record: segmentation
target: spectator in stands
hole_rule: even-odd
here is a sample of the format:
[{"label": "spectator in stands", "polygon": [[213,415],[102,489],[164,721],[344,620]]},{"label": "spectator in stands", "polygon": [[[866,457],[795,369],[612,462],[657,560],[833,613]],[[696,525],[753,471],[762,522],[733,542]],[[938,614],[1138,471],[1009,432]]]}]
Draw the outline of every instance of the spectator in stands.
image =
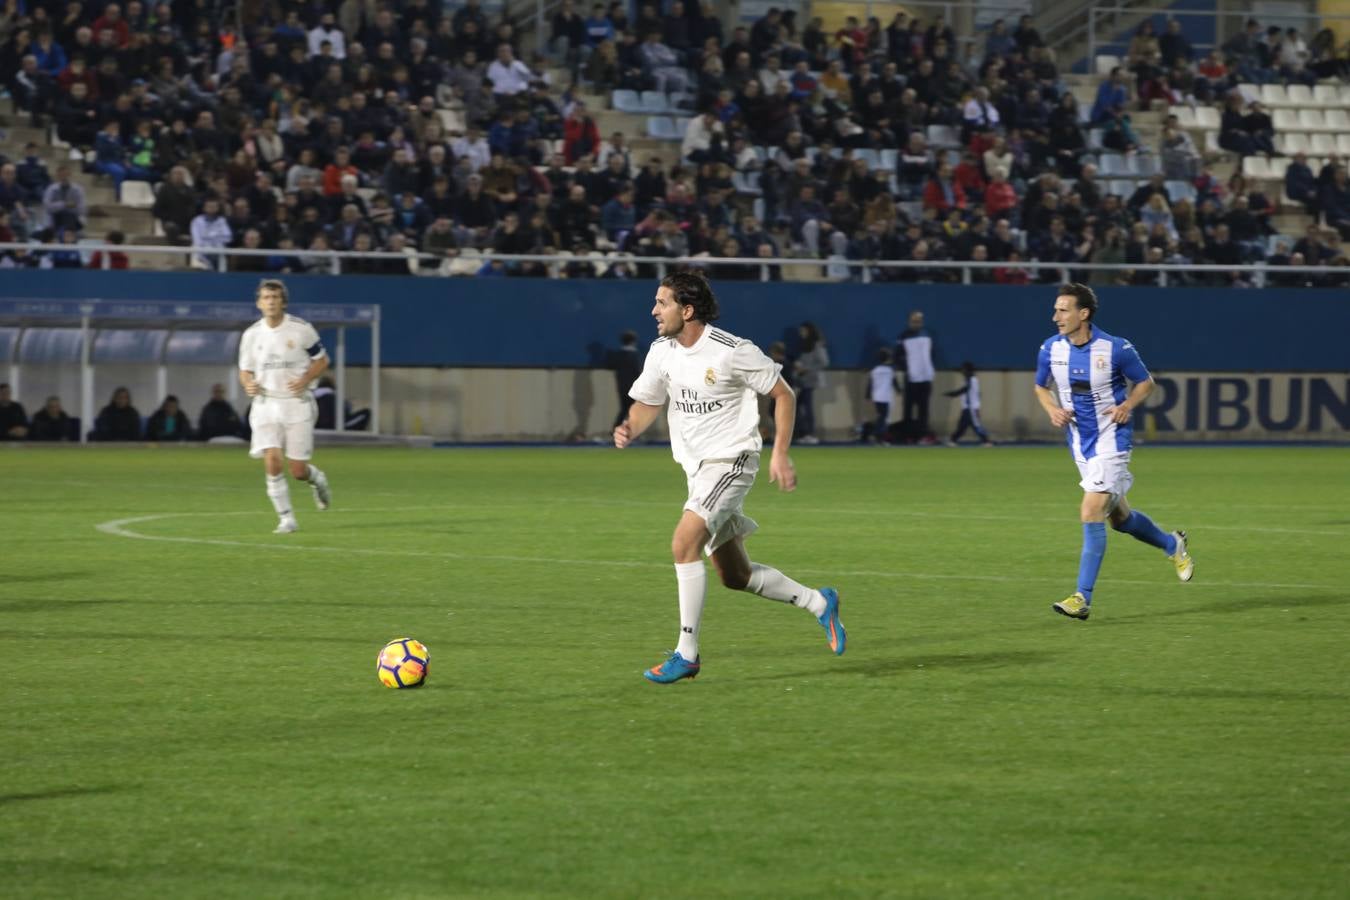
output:
[{"label": "spectator in stands", "polygon": [[1343,240],[1350,240],[1350,186],[1347,182],[1347,171],[1344,165],[1337,165],[1330,183],[1323,186],[1319,195],[1319,205],[1328,226],[1337,229]]},{"label": "spectator in stands", "polygon": [[944,216],[948,210],[954,208],[964,210],[967,204],[965,192],[952,176],[952,167],[944,161],[938,167],[936,172],[926,183],[923,193],[923,205],[925,209],[935,210],[940,216]]},{"label": "spectator in stands", "polygon": [[96,159],[94,165],[94,170],[113,178],[115,196],[120,199],[122,182],[129,179],[145,181],[156,180],[154,173],[147,169],[132,163],[127,157],[127,152],[121,138],[121,125],[117,119],[109,119],[104,125],[95,142]]},{"label": "spectator in stands", "polygon": [[563,148],[565,164],[571,166],[582,156],[595,156],[600,151],[601,141],[598,128],[584,103],[576,101],[563,123]]},{"label": "spectator in stands", "polygon": [[1015,211],[1017,207],[1017,199],[1014,187],[1007,181],[1008,173],[1004,167],[996,167],[991,172],[991,179],[984,195],[984,205],[986,214],[997,219],[1011,211]]},{"label": "spectator in stands", "polygon": [[793,371],[796,379],[797,397],[796,439],[799,444],[818,444],[820,440],[816,433],[814,394],[825,386],[825,371],[829,366],[830,360],[823,335],[815,324],[808,321],[799,325],[798,334],[800,343],[799,352],[793,364]]},{"label": "spectator in stands", "polygon": [[1173,219],[1172,213],[1168,206],[1165,194],[1161,193],[1152,193],[1139,212],[1140,220],[1151,232],[1157,227],[1162,227],[1170,239],[1176,239],[1178,235]]},{"label": "spectator in stands", "polygon": [[175,166],[170,170],[168,179],[160,187],[156,195],[152,213],[160,222],[167,237],[173,242],[178,243],[189,235],[192,219],[197,207],[198,200],[196,190],[188,184],[188,170],[182,166]]},{"label": "spectator in stands", "polygon": [[1093,126],[1100,126],[1110,118],[1113,110],[1127,106],[1129,99],[1129,90],[1125,80],[1124,71],[1120,66],[1112,69],[1108,79],[1100,85],[1090,114],[1090,121]]},{"label": "spectator in stands", "polygon": [[1169,117],[1169,124],[1165,125],[1160,141],[1159,154],[1165,176],[1170,179],[1190,180],[1197,172],[1200,155],[1189,133],[1173,124],[1175,117]]},{"label": "spectator in stands", "polygon": [[1131,118],[1120,106],[1109,111],[1105,120],[1101,123],[1103,128],[1102,145],[1108,148],[1123,153],[1129,153],[1137,151],[1141,145],[1140,139],[1134,130]]},{"label": "spectator in stands", "polygon": [[1301,204],[1316,218],[1319,214],[1317,181],[1308,164],[1306,154],[1302,152],[1296,152],[1285,172],[1284,187],[1286,195],[1295,202]]},{"label": "spectator in stands", "polygon": [[45,405],[33,415],[28,432],[28,439],[34,441],[55,442],[79,439],[78,435],[74,433],[73,420],[62,408],[59,397],[54,395],[47,398]]},{"label": "spectator in stands", "polygon": [[43,205],[51,227],[80,231],[87,213],[87,204],[85,192],[82,186],[72,181],[70,168],[67,164],[58,167],[56,180],[49,185],[43,196]]},{"label": "spectator in stands", "polygon": [[1167,24],[1165,33],[1158,39],[1161,63],[1164,68],[1171,69],[1179,65],[1184,66],[1188,65],[1192,62],[1194,55],[1193,47],[1182,31],[1181,21],[1171,17]]},{"label": "spectator in stands", "polygon": [[199,428],[196,434],[198,440],[208,441],[216,437],[243,437],[244,428],[240,418],[234,407],[227,399],[224,385],[217,383],[212,386],[210,399],[203,407],[199,417]]},{"label": "spectator in stands", "polygon": [[[191,220],[190,230],[191,244],[194,248],[207,249],[217,249],[227,247],[233,239],[233,233],[225,218],[221,213],[220,201],[214,197],[208,197],[203,203],[201,212]],[[214,255],[196,254],[195,259],[197,265],[207,268],[223,268],[223,259]]]},{"label": "spectator in stands", "polygon": [[109,404],[100,412],[95,422],[92,439],[98,441],[139,441],[142,435],[140,415],[131,403],[131,395],[126,387],[118,387],[114,391]]},{"label": "spectator in stands", "polygon": [[13,399],[11,386],[7,383],[0,383],[0,440],[24,440],[29,434],[29,421],[22,404]]},{"label": "spectator in stands", "polygon": [[684,93],[689,86],[689,75],[681,66],[679,57],[675,50],[661,41],[661,32],[659,28],[646,33],[644,41],[638,53],[644,72],[654,82],[655,90],[667,93]]},{"label": "spectator in stands", "polygon": [[145,435],[146,440],[160,442],[186,441],[192,438],[192,432],[190,420],[180,408],[177,397],[173,395],[168,395],[158,410],[153,413],[146,424]]},{"label": "spectator in stands", "polygon": [[712,110],[708,110],[690,120],[681,146],[681,157],[695,163],[700,163],[721,159],[725,152],[723,147],[724,127]]},{"label": "spectator in stands", "polygon": [[[96,250],[91,256],[87,268],[96,269],[125,270],[130,269],[130,262],[126,253],[115,250],[106,253],[101,250]],[[114,246],[120,246],[126,242],[125,234],[119,230],[112,230],[105,236],[105,242]]]},{"label": "spectator in stands", "polygon": [[512,46],[508,43],[502,43],[497,46],[495,59],[487,68],[486,77],[492,86],[492,91],[499,104],[504,102],[509,103],[513,98],[527,90],[536,76],[525,63],[515,58]]}]

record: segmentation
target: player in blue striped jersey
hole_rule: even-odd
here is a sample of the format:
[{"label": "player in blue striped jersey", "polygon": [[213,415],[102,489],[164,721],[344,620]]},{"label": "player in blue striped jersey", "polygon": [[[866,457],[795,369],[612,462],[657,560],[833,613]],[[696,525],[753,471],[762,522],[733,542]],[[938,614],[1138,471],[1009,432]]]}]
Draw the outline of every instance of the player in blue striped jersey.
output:
[{"label": "player in blue striped jersey", "polygon": [[1054,427],[1066,429],[1067,442],[1080,472],[1084,494],[1080,514],[1084,537],[1076,592],[1052,606],[1057,613],[1085,621],[1089,616],[1094,586],[1106,548],[1105,522],[1109,521],[1112,527],[1166,552],[1181,582],[1191,581],[1194,569],[1184,531],[1163,532],[1145,513],[1131,509],[1125,497],[1134,479],[1128,469],[1132,444],[1131,414],[1152,392],[1155,383],[1130,341],[1104,333],[1093,322],[1099,303],[1092,289],[1080,283],[1062,286],[1055,301],[1053,319],[1059,332],[1040,346],[1034,391]]}]

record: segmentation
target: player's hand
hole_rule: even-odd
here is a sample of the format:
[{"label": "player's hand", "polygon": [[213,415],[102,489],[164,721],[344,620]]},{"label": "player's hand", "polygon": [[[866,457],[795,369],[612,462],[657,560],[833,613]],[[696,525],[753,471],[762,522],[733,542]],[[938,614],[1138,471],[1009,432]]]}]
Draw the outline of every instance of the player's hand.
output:
[{"label": "player's hand", "polygon": [[307,386],[307,382],[302,378],[296,378],[287,382],[287,388],[293,395],[298,396],[302,395]]},{"label": "player's hand", "polygon": [[1053,426],[1057,428],[1064,428],[1068,426],[1072,419],[1072,415],[1070,411],[1062,408],[1057,408],[1049,412],[1049,417]]},{"label": "player's hand", "polygon": [[1105,410],[1105,412],[1115,424],[1122,425],[1128,423],[1132,415],[1132,409],[1125,406],[1114,406]]},{"label": "player's hand", "polygon": [[616,448],[622,449],[628,446],[632,440],[632,433],[626,421],[615,428],[613,434],[614,443]]},{"label": "player's hand", "polygon": [[260,394],[262,389],[256,379],[250,377],[245,382],[243,386],[246,393],[249,397],[254,397]]},{"label": "player's hand", "polygon": [[791,492],[795,490],[797,480],[794,466],[790,458],[785,455],[781,457],[775,455],[771,457],[769,483],[777,483],[781,492]]}]

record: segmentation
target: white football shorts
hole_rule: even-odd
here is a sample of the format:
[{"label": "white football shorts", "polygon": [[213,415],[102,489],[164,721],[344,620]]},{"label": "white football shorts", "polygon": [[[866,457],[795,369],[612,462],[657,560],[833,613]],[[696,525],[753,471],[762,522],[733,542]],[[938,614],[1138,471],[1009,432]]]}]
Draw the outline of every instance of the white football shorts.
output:
[{"label": "white football shorts", "polygon": [[252,432],[250,456],[260,459],[268,448],[281,448],[287,458],[295,460],[309,460],[313,454],[315,423],[317,419],[317,405],[312,397],[300,398],[275,398],[259,396],[255,398],[249,412],[249,421]]},{"label": "white football shorts", "polygon": [[745,452],[734,458],[705,460],[694,475],[688,478],[688,499],[683,508],[697,514],[705,521],[710,537],[704,551],[709,556],[725,543],[737,537],[744,537],[754,533],[758,527],[757,523],[743,514],[743,501],[753,485],[758,470],[759,454]]},{"label": "white football shorts", "polygon": [[1108,510],[1114,509],[1132,486],[1133,477],[1128,468],[1131,453],[1127,451],[1122,453],[1099,454],[1088,460],[1074,458],[1081,476],[1080,485],[1085,492],[1112,494]]}]

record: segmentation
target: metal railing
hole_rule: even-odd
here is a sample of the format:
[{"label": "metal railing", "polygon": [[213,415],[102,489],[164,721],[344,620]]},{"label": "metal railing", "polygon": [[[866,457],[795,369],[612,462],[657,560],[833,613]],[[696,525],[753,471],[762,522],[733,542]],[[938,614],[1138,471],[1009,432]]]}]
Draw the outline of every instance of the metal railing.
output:
[{"label": "metal railing", "polygon": [[[1006,269],[1037,273],[1053,270],[1061,280],[1070,280],[1069,273],[1096,272],[1157,272],[1160,286],[1168,286],[1169,275],[1235,273],[1252,275],[1256,284],[1264,284],[1267,276],[1283,274],[1339,275],[1350,281],[1350,266],[1300,266],[1259,264],[1236,266],[1212,264],[1124,264],[1023,261],[883,260],[832,258],[729,258],[705,256],[666,257],[617,254],[608,256],[477,253],[470,252],[455,256],[393,251],[368,252],[296,250],[260,250],[240,248],[196,248],[173,246],[93,244],[37,244],[0,241],[0,252],[19,249],[33,254],[101,252],[104,268],[110,268],[111,254],[159,256],[203,256],[221,260],[240,257],[276,257],[317,261],[314,269],[293,274],[361,274],[343,270],[344,260],[394,260],[410,265],[408,276],[431,277],[453,277],[448,265],[458,259],[479,264],[529,262],[547,265],[550,278],[563,277],[569,264],[588,263],[609,266],[617,264],[653,266],[659,278],[673,270],[730,266],[757,267],[760,281],[771,281],[773,269],[804,266],[848,274],[847,279],[872,284],[880,273],[910,269],[960,271],[960,284],[976,284],[974,273]],[[287,274],[270,271],[250,271],[245,274]],[[203,270],[207,274],[223,271],[214,267]],[[435,264],[432,268],[420,268],[423,262]]]}]

